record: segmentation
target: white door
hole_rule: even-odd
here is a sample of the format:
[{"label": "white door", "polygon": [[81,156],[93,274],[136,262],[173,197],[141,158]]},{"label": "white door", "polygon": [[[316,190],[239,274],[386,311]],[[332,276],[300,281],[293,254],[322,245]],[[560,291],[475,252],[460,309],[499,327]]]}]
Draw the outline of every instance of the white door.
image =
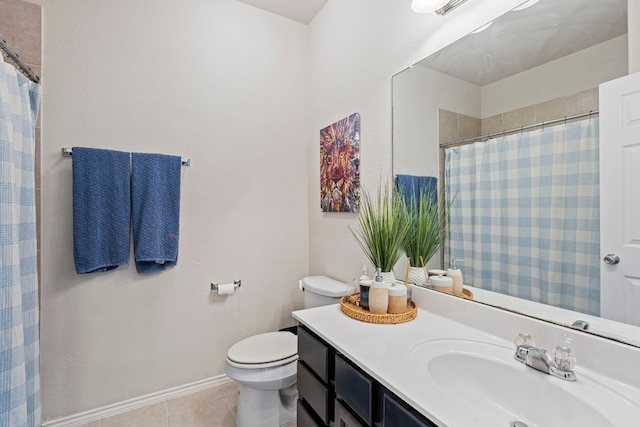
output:
[{"label": "white door", "polygon": [[640,72],[600,85],[600,191],[601,239],[600,243],[601,259],[601,316],[607,318],[640,326]]}]

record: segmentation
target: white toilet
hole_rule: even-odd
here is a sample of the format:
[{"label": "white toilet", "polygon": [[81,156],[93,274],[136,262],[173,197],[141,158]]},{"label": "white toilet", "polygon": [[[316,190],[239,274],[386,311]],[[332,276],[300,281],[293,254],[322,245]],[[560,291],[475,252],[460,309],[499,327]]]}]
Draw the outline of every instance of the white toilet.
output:
[{"label": "white toilet", "polygon": [[[297,391],[296,384],[297,362],[297,335],[287,331],[279,331],[260,334],[246,338],[236,343],[228,350],[225,367],[225,373],[239,384],[239,391],[236,421],[237,427],[276,427],[285,426],[296,419],[296,409]],[[352,287],[324,276],[311,276],[300,280],[299,287],[304,293],[305,308],[338,303],[342,296],[354,292]]]}]

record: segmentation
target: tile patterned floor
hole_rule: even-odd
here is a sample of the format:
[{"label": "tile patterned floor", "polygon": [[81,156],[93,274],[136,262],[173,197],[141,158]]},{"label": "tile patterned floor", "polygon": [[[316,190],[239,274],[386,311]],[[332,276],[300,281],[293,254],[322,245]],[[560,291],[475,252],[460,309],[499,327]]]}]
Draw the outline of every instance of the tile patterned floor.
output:
[{"label": "tile patterned floor", "polygon": [[[228,382],[217,387],[131,411],[79,426],[83,427],[235,427],[238,389],[236,382]],[[295,422],[290,423],[287,427],[297,427]]]}]

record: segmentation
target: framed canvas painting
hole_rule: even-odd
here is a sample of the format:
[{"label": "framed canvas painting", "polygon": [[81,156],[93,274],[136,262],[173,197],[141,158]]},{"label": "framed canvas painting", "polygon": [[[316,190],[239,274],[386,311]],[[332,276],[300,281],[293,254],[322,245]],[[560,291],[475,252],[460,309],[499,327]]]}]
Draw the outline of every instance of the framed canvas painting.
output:
[{"label": "framed canvas painting", "polygon": [[320,162],[321,184],[321,212],[358,212],[360,204],[360,116],[358,112],[347,117],[320,130]]}]

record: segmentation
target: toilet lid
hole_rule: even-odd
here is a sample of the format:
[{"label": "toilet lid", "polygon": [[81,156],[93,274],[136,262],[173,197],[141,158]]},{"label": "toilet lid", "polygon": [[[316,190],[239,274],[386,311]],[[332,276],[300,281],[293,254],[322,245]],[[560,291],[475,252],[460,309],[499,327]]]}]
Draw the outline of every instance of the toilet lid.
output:
[{"label": "toilet lid", "polygon": [[280,331],[260,334],[246,338],[238,342],[228,350],[227,356],[230,361],[242,364],[262,364],[287,359],[297,354],[297,336],[289,332]]},{"label": "toilet lid", "polygon": [[302,289],[310,291],[316,294],[331,297],[341,297],[349,293],[350,289],[348,285],[325,276],[310,276],[302,279]]}]

